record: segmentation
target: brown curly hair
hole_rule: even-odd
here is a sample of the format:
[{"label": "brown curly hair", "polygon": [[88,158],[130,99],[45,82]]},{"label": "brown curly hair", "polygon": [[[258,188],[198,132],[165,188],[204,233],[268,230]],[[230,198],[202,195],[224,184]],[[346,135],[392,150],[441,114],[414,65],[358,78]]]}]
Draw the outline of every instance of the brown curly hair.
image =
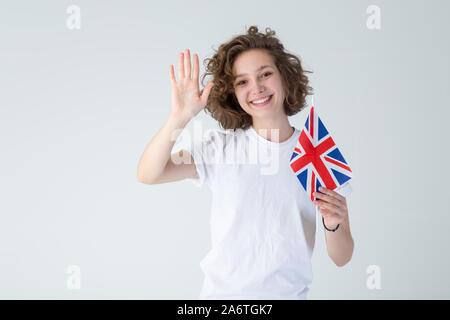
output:
[{"label": "brown curly hair", "polygon": [[214,85],[209,95],[207,104],[204,110],[209,112],[213,118],[217,120],[222,128],[235,130],[239,128],[246,130],[252,123],[252,117],[242,109],[234,92],[232,67],[238,55],[248,50],[255,49],[263,49],[272,57],[281,75],[285,91],[284,110],[287,116],[294,115],[306,107],[306,96],[313,93],[313,88],[308,85],[308,79],[305,73],[313,73],[302,68],[301,61],[298,57],[285,51],[284,47],[279,40],[274,36],[276,32],[267,27],[265,30],[266,34],[259,32],[257,26],[250,26],[245,34],[236,36],[229,41],[221,45],[213,56],[204,60],[206,71],[203,75],[201,81],[203,86],[204,81],[207,76],[212,76]]}]

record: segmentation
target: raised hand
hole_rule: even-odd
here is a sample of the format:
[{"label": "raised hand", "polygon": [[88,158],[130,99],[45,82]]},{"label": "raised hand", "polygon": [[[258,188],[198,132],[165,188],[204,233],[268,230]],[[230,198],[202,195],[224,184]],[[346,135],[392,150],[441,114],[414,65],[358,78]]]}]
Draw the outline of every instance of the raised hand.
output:
[{"label": "raised hand", "polygon": [[[178,83],[175,78],[173,65],[170,65],[169,70],[172,90],[171,95],[171,113],[173,116],[181,118],[188,121],[197,115],[206,105],[209,94],[214,84],[211,82],[206,85],[201,96],[200,97],[199,82],[199,62],[198,55],[194,53],[193,66],[193,71],[191,76],[191,62],[189,49],[186,49],[184,53],[180,53],[179,58]],[[185,62],[185,56],[186,58],[186,65]]]}]

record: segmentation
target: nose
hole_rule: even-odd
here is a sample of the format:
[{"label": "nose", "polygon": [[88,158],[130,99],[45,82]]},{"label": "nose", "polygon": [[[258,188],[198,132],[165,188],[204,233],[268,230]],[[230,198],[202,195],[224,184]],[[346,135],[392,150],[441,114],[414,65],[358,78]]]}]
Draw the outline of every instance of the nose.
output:
[{"label": "nose", "polygon": [[264,92],[265,88],[264,87],[260,82],[256,81],[252,91],[255,95],[259,95],[260,93]]}]

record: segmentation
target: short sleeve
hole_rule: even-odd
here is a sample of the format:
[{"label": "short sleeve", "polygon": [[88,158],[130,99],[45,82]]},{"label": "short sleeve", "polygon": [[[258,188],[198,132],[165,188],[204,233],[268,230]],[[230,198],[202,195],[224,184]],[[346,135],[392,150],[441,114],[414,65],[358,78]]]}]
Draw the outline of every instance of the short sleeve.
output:
[{"label": "short sleeve", "polygon": [[210,182],[214,169],[213,165],[215,160],[214,155],[217,149],[217,145],[222,141],[221,136],[219,132],[211,131],[200,139],[194,140],[190,139],[189,132],[181,134],[180,140],[177,140],[172,152],[177,152],[183,149],[187,151],[192,155],[198,176],[199,177],[186,178],[190,181],[197,187],[202,187],[205,183],[210,186]]}]

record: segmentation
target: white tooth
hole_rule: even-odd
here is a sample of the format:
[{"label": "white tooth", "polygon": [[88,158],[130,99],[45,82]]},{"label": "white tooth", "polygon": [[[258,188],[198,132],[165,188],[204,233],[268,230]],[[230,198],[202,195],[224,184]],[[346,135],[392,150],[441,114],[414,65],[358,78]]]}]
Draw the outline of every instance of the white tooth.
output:
[{"label": "white tooth", "polygon": [[254,103],[259,104],[264,102],[268,100],[270,97],[271,96],[267,97],[264,99],[259,100],[251,102]]}]

